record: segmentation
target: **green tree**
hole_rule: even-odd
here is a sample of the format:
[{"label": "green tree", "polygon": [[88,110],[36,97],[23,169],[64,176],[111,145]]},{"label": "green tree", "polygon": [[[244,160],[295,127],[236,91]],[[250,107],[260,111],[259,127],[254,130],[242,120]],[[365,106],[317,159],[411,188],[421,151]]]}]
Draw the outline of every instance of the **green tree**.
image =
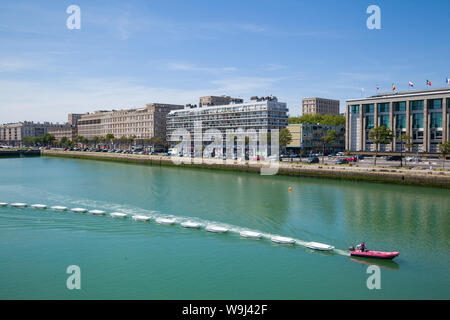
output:
[{"label": "green tree", "polygon": [[450,152],[450,141],[445,141],[447,142],[441,143],[438,146],[438,147],[440,154],[441,152],[442,158],[442,166],[443,170],[445,167],[445,163],[446,157]]},{"label": "green tree", "polygon": [[336,141],[338,134],[336,131],[331,129],[332,130],[328,130],[326,134],[321,137],[323,149],[322,156],[322,163],[324,163],[324,161],[325,147],[330,145],[334,143]]},{"label": "green tree", "polygon": [[68,137],[64,136],[60,139],[60,144],[63,146],[67,146],[69,140]]},{"label": "green tree", "polygon": [[376,165],[376,159],[378,151],[378,148],[380,144],[388,144],[392,142],[393,136],[393,134],[391,130],[384,126],[381,126],[373,128],[369,131],[369,139],[371,139],[375,145],[374,165]]},{"label": "green tree", "polygon": [[56,139],[55,138],[53,135],[46,133],[42,138],[42,139],[44,145],[49,146],[53,144]]},{"label": "green tree", "polygon": [[288,123],[291,124],[313,124],[330,125],[334,125],[345,126],[345,116],[343,115],[337,115],[329,114],[325,115],[319,114],[306,114],[299,117],[292,117],[288,119]]},{"label": "green tree", "polygon": [[112,147],[114,138],[115,138],[113,134],[109,133],[107,134],[106,134],[105,138],[108,142],[108,145],[111,149]]},{"label": "green tree", "polygon": [[404,146],[409,149],[412,147],[412,142],[411,144],[412,137],[407,134],[402,134],[401,136],[396,139],[401,143],[401,155],[400,164],[401,168],[403,165],[403,146]]},{"label": "green tree", "polygon": [[279,133],[279,147],[285,149],[286,146],[291,143],[292,139],[292,135],[290,131],[286,128],[283,128]]}]

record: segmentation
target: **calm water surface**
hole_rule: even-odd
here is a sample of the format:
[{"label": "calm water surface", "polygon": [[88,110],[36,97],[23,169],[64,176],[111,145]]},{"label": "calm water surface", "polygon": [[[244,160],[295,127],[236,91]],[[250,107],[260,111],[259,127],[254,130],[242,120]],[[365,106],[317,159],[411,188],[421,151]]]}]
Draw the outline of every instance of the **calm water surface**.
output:
[{"label": "calm water surface", "polygon": [[[168,226],[91,215],[6,207],[0,209],[0,299],[450,299],[449,257],[450,223],[450,194],[449,190],[290,177],[266,177],[250,174],[137,165],[43,157],[44,158],[0,159],[0,202],[25,202],[30,205],[36,203],[147,215],[152,217],[175,216],[178,222],[190,219],[206,224],[213,223],[231,227],[229,234],[213,234],[200,230],[183,229],[178,225]],[[245,229],[256,230],[268,235],[290,236],[300,241],[314,241],[332,244],[339,250],[333,254],[318,253],[300,246],[290,247],[272,244],[268,239],[257,240],[241,239],[238,232]],[[350,258],[345,253],[345,248],[365,240],[369,249],[400,251],[400,256],[390,263]],[[67,290],[66,285],[66,267],[77,264],[81,269],[81,290]],[[366,285],[368,265],[378,263],[381,271],[381,290],[369,290]]]}]

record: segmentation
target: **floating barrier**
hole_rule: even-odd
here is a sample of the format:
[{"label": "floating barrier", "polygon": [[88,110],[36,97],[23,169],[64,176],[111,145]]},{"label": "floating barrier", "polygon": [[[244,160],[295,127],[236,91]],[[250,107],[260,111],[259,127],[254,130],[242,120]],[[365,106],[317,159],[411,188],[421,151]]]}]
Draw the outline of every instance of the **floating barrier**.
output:
[{"label": "floating barrier", "polygon": [[15,207],[22,208],[27,207],[27,204],[25,203],[14,203],[10,204],[11,207]]},{"label": "floating barrier", "polygon": [[138,221],[149,221],[150,219],[150,217],[146,216],[138,215],[136,215],[132,217],[133,220]]},{"label": "floating barrier", "polygon": [[44,209],[47,209],[47,205],[39,204],[34,204],[30,206],[34,209],[42,209],[40,210]]},{"label": "floating barrier", "polygon": [[114,218],[126,218],[127,216],[127,214],[115,212],[111,213],[110,212],[110,216]]},{"label": "floating barrier", "polygon": [[[183,228],[198,229],[206,224],[205,231],[215,233],[226,233],[230,231],[238,234],[244,238],[260,239],[265,238],[270,239],[273,243],[294,245],[295,244],[315,250],[326,251],[330,251],[334,250],[335,253],[346,256],[351,256],[347,251],[336,249],[331,245],[315,242],[304,242],[304,241],[291,238],[279,236],[270,236],[272,235],[249,230],[242,230],[236,226],[231,226],[227,227],[214,224],[207,224],[211,222],[202,223],[190,220],[180,223]],[[164,225],[172,225],[178,222],[176,218],[158,217],[155,218],[152,213],[156,223]],[[131,218],[136,221],[147,221],[151,220],[151,216],[135,215]],[[109,214],[112,218],[127,218],[129,214],[117,212],[113,212]],[[102,210],[89,210],[89,214],[98,215],[104,215],[107,213]],[[10,207],[23,208],[29,206],[25,203],[11,203]],[[84,208],[74,208],[69,210],[75,213],[86,213],[88,210]],[[48,205],[40,204],[34,204],[30,206],[34,209],[46,209]],[[51,209],[55,211],[65,211],[69,208],[62,206],[52,206]],[[0,207],[6,207],[9,203],[0,202]]]},{"label": "floating barrier", "polygon": [[104,215],[106,214],[105,211],[99,210],[90,210],[89,213],[95,215]]},{"label": "floating barrier", "polygon": [[200,223],[189,221],[181,223],[181,226],[185,228],[198,229],[202,226]]},{"label": "floating barrier", "polygon": [[66,211],[67,209],[67,207],[61,206],[52,206],[51,209],[55,211]]},{"label": "floating barrier", "polygon": [[225,233],[229,231],[229,229],[223,227],[212,225],[205,227],[205,229],[206,231],[214,233]]},{"label": "floating barrier", "polygon": [[170,225],[175,224],[176,220],[172,218],[158,218],[154,221],[156,221],[156,223],[166,225]]},{"label": "floating barrier", "polygon": [[250,231],[242,231],[241,233],[240,231],[240,236],[246,238],[261,239],[263,236],[263,234],[261,233]]},{"label": "floating barrier", "polygon": [[296,240],[291,238],[278,236],[272,236],[271,239],[272,242],[282,244],[295,244],[296,242]]},{"label": "floating barrier", "polygon": [[87,211],[87,209],[81,208],[75,208],[71,209],[72,212],[79,213],[86,213]]}]

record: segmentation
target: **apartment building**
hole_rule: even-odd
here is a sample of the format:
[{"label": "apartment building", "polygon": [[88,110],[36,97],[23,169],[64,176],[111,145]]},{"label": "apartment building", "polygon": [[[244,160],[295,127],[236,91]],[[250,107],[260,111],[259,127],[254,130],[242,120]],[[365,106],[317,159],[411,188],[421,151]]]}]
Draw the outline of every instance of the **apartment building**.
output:
[{"label": "apartment building", "polygon": [[23,137],[39,137],[43,136],[48,133],[48,131],[52,129],[65,127],[63,124],[55,124],[47,122],[42,123],[38,123],[26,121],[24,122],[12,123],[0,125],[0,144],[4,144],[14,146],[21,146],[23,141]]},{"label": "apartment building", "polygon": [[394,138],[392,144],[379,146],[379,151],[401,151],[402,145],[397,138],[404,133],[412,137],[412,142],[414,146],[410,152],[438,153],[438,144],[450,140],[449,131],[450,87],[441,89],[416,90],[394,93],[379,94],[368,98],[348,100],[346,108],[346,150],[355,151],[375,151],[375,146],[369,137],[369,132],[373,127],[384,126],[394,131]]},{"label": "apartment building", "polygon": [[328,114],[339,115],[340,113],[339,108],[340,104],[339,100],[335,100],[315,97],[316,98],[304,98],[302,101],[302,114],[320,114],[324,115]]},{"label": "apartment building", "polygon": [[199,106],[199,107],[208,106],[212,106],[227,105],[231,103],[237,104],[245,102],[244,101],[244,100],[240,98],[233,98],[229,96],[223,95],[221,96],[206,96],[200,97]]},{"label": "apartment building", "polygon": [[[288,152],[299,154],[301,151],[303,154],[318,153],[322,152],[331,153],[340,152],[345,150],[345,126],[326,125],[314,124],[291,124],[286,127],[291,133],[292,139],[290,143],[285,147]],[[322,137],[326,135],[329,130],[335,130],[337,133],[337,138],[333,143],[324,147]]]}]

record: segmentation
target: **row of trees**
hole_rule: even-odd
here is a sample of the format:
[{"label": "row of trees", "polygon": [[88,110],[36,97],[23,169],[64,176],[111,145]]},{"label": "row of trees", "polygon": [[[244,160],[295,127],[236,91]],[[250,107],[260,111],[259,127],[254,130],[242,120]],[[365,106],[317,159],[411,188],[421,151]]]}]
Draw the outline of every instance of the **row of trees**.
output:
[{"label": "row of trees", "polygon": [[[376,159],[378,151],[379,144],[388,144],[393,141],[394,135],[392,131],[388,128],[384,126],[380,126],[373,128],[369,131],[369,137],[375,145],[374,165],[376,165]],[[410,149],[414,147],[411,136],[403,134],[396,138],[397,141],[401,143],[401,155],[400,166],[403,166],[403,151],[404,147]],[[448,141],[439,144],[438,147],[442,157],[442,165],[444,168],[445,159],[448,154],[450,154],[450,141]]]},{"label": "row of trees", "polygon": [[332,125],[336,125],[345,126],[345,116],[343,115],[337,115],[329,114],[325,115],[319,114],[306,114],[299,117],[292,117],[288,119],[288,123],[291,124],[309,124]]}]

